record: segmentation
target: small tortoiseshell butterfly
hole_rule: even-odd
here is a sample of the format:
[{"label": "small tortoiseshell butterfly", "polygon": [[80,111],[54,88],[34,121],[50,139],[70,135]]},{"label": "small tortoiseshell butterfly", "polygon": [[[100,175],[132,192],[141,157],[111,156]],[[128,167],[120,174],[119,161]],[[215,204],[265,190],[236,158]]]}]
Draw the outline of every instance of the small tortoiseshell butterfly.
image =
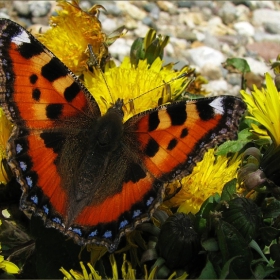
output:
[{"label": "small tortoiseshell butterfly", "polygon": [[122,236],[139,224],[149,219],[163,197],[164,183],[190,174],[196,163],[201,160],[206,150],[226,140],[235,138],[239,121],[245,109],[245,104],[238,98],[227,96],[208,98],[187,102],[183,101],[161,106],[135,116],[123,123],[122,100],[118,100],[102,117],[95,99],[69,69],[27,31],[17,24],[7,19],[0,19],[0,102],[10,120],[15,124],[8,145],[8,162],[23,190],[20,205],[20,209],[30,211],[44,218],[47,227],[53,227],[73,238],[79,244],[95,243],[105,245],[110,252],[115,251]]}]

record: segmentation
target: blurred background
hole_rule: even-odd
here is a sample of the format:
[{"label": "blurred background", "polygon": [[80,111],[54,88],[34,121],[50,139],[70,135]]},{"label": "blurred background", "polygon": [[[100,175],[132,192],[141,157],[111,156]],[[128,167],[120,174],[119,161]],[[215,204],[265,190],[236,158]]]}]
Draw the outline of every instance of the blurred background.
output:
[{"label": "blurred background", "polygon": [[[240,74],[230,73],[220,65],[229,57],[241,57],[246,59],[250,66],[252,72],[246,75],[247,83],[249,89],[253,83],[260,87],[265,72],[271,72],[269,64],[270,60],[275,60],[280,51],[280,1],[139,1],[90,1],[80,1],[80,7],[85,11],[97,3],[101,5],[106,9],[101,11],[99,18],[104,31],[108,36],[123,25],[128,31],[125,36],[117,40],[109,49],[111,54],[117,62],[122,61],[124,56],[128,56],[132,42],[138,37],[144,37],[150,28],[154,28],[160,34],[170,36],[170,42],[165,49],[164,59],[166,63],[172,62],[177,63],[175,68],[179,69],[186,64],[193,66],[209,81],[205,87],[207,91],[222,94],[238,95],[240,88]],[[33,32],[43,32],[47,29],[50,15],[55,15],[58,8],[56,1],[0,1],[0,17],[9,18],[19,23]]]}]

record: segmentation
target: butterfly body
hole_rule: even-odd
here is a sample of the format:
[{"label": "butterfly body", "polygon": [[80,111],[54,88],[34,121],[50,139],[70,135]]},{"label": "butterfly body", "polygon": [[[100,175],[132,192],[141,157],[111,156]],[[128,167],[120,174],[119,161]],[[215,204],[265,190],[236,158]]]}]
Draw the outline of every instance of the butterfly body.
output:
[{"label": "butterfly body", "polygon": [[102,116],[96,101],[70,70],[23,28],[12,21],[0,19],[0,103],[9,119],[15,124],[8,145],[8,161],[23,191],[20,204],[21,209],[29,211],[43,218],[47,226],[57,228],[80,244],[96,243],[105,245],[111,252],[116,250],[121,236],[135,228],[138,224],[148,220],[163,198],[164,184],[190,174],[193,168],[207,150],[226,140],[235,138],[239,120],[245,109],[245,105],[240,99],[228,96],[208,98],[188,102],[180,101],[143,112],[123,122],[123,101],[119,98],[112,107]]}]

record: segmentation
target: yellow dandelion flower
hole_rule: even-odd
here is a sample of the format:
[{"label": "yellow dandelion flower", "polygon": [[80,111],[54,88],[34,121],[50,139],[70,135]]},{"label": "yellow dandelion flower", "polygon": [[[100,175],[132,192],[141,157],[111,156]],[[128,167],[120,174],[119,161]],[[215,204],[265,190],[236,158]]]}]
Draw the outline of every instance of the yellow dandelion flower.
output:
[{"label": "yellow dandelion flower", "polygon": [[123,279],[136,279],[136,270],[132,268],[132,264],[128,261],[126,259],[126,254],[124,254],[123,257],[123,263],[121,269]]},{"label": "yellow dandelion flower", "polygon": [[[99,275],[99,274],[89,262],[87,265],[90,271],[90,273],[87,271],[82,261],[80,263],[81,268],[83,273],[75,271],[72,268],[69,272],[63,268],[60,268],[60,270],[63,274],[64,276],[64,280],[73,279],[92,279],[99,280],[103,278]],[[124,253],[123,259],[123,263],[121,269],[122,275],[122,279],[136,279],[135,276],[136,276],[136,272],[132,267],[131,263],[130,262],[126,260],[126,256]],[[112,253],[109,257],[111,266],[112,268],[112,278],[110,279],[120,279],[119,277],[117,264],[115,258],[113,254]]]},{"label": "yellow dandelion flower", "polygon": [[[144,111],[150,109],[157,107],[161,100],[164,99],[163,103],[173,100],[176,97],[180,95],[187,86],[187,77],[176,79],[175,78],[186,72],[187,67],[184,67],[180,72],[176,72],[170,68],[162,66],[163,62],[159,57],[150,66],[146,60],[140,60],[136,69],[131,64],[129,58],[125,58],[120,66],[106,69],[103,74],[96,70],[95,73],[87,72],[84,73],[84,81],[85,85],[93,95],[96,100],[103,116],[112,103],[113,103],[119,98],[123,99],[125,104],[124,121],[136,114]],[[164,84],[164,83],[173,80],[171,83]],[[170,92],[170,97],[166,98],[169,94]]]},{"label": "yellow dandelion flower", "polygon": [[81,10],[76,1],[72,0],[72,2],[63,1],[59,1],[59,5],[62,9],[56,12],[59,14],[56,16],[52,16],[50,20],[51,28],[46,33],[38,35],[38,39],[47,47],[63,62],[76,74],[79,74],[86,69],[88,58],[86,51],[89,44],[92,46],[94,52],[97,57],[98,61],[107,54],[106,46],[104,43],[105,39],[105,35],[101,30],[101,24],[97,17],[99,9],[104,8],[99,5],[95,5],[87,12]]},{"label": "yellow dandelion flower", "polygon": [[237,176],[237,170],[240,164],[240,158],[236,159],[234,158],[230,161],[227,157],[221,156],[215,157],[215,149],[209,149],[205,155],[202,161],[195,166],[192,173],[184,178],[180,182],[176,181],[167,188],[176,188],[182,186],[181,190],[173,197],[164,203],[169,207],[179,207],[178,212],[190,213],[189,212],[194,214],[198,212],[203,202],[210,196],[216,193],[220,194],[225,184]]},{"label": "yellow dandelion flower", "polygon": [[0,107],[0,159],[1,163],[0,174],[0,183],[6,183],[7,181],[7,175],[5,170],[2,164],[3,159],[5,159],[7,155],[6,154],[6,148],[7,142],[12,130],[12,126],[11,124],[6,117],[2,109]]},{"label": "yellow dandelion flower", "polygon": [[[20,270],[18,266],[15,264],[11,262],[4,259],[4,256],[0,255],[0,269],[8,273],[13,274],[18,274]],[[1,226],[2,222],[0,219],[0,224]],[[0,250],[1,248],[1,243],[0,245]]]},{"label": "yellow dandelion flower", "polygon": [[86,268],[83,263],[84,262],[80,262],[81,270],[82,268],[82,273],[72,269],[71,268],[69,272],[63,268],[63,267],[59,269],[63,274],[64,276],[63,280],[74,279],[93,279],[98,280],[102,279],[102,278],[89,262],[87,265],[90,271],[90,274],[86,269]]},{"label": "yellow dandelion flower", "polygon": [[9,261],[5,260],[4,261],[4,256],[0,255],[0,269],[1,269],[8,273],[13,274],[18,274],[20,270],[18,266],[15,264]]},{"label": "yellow dandelion flower", "polygon": [[267,133],[266,133],[261,129],[255,127],[257,126],[252,126],[253,131],[258,135],[265,137],[269,135],[272,141],[276,146],[280,146],[280,95],[270,75],[267,72],[265,76],[266,82],[266,89],[262,88],[260,91],[255,85],[251,95],[242,90],[241,93],[244,100],[247,104],[248,111],[250,115],[246,117],[256,121],[260,124],[265,128]]}]

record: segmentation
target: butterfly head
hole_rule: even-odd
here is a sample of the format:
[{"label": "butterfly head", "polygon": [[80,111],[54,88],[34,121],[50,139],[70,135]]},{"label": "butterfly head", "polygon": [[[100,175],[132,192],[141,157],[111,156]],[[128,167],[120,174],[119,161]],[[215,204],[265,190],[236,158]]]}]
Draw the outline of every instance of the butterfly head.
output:
[{"label": "butterfly head", "polygon": [[108,113],[113,111],[121,116],[121,118],[125,117],[124,116],[123,108],[122,110],[124,104],[123,99],[118,98],[114,105],[109,108],[107,112]]}]

